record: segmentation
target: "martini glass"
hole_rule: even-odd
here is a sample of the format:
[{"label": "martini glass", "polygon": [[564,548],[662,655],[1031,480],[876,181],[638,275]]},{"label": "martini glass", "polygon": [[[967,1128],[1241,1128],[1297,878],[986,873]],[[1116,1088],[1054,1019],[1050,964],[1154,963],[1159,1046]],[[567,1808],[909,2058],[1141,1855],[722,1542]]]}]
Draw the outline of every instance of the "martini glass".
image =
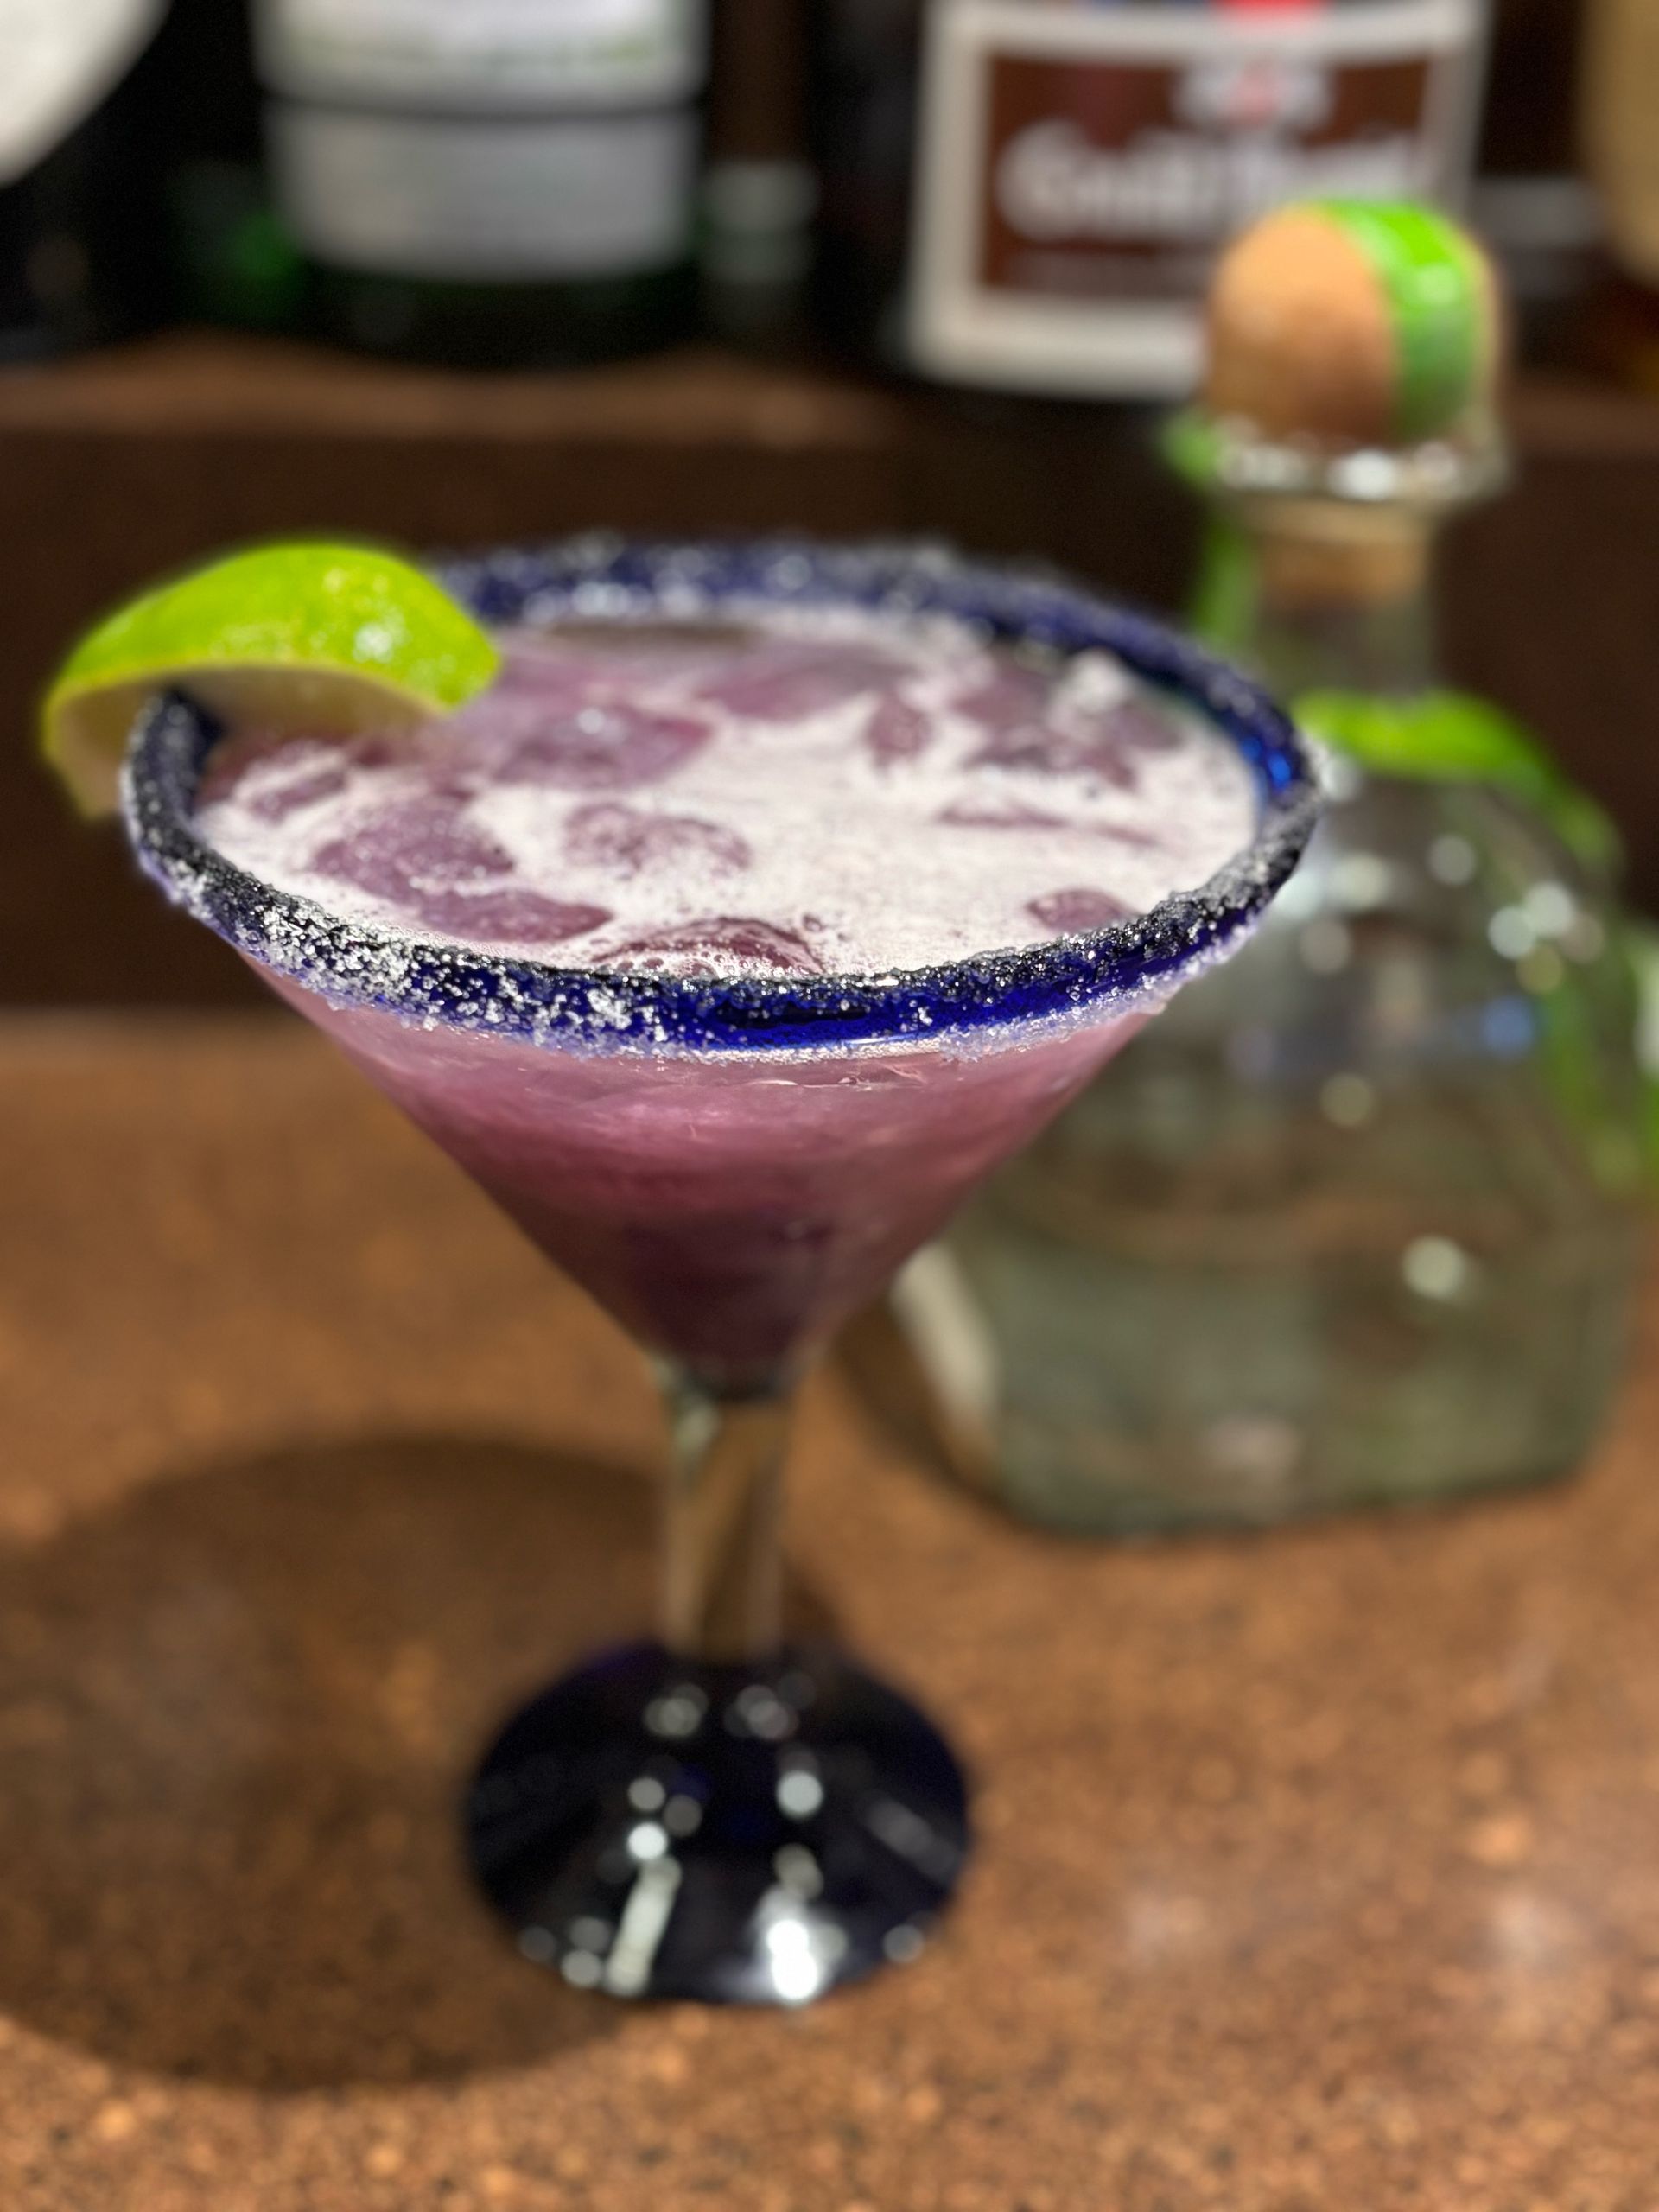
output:
[{"label": "martini glass", "polygon": [[792,1400],[810,1355],[943,1221],[970,1185],[1037,1131],[1184,980],[1235,946],[1297,859],[1317,810],[1310,766],[1284,716],[1245,680],[1160,626],[1058,582],[960,564],[929,550],[768,544],[640,546],[607,537],[452,565],[444,581],[491,625],[648,617],[706,620],[760,602],[952,614],[985,639],[1067,653],[1103,647],[1211,721],[1248,761],[1259,801],[1254,837],[1211,881],[1120,925],[944,965],[858,976],[728,979],[571,969],[352,921],[233,867],[197,835],[193,802],[217,728],[181,694],[155,702],[136,729],[124,778],[128,824],[143,864],[173,898],[237,947],[626,1326],[658,1363],[673,1437],[661,1639],[598,1656],[512,1716],[483,1760],[464,1815],[473,1868],[528,1957],[615,1996],[794,2003],[922,1949],[968,1850],[967,1790],[948,1744],[913,1704],[833,1649],[791,1645],[779,1626],[779,1489]]}]

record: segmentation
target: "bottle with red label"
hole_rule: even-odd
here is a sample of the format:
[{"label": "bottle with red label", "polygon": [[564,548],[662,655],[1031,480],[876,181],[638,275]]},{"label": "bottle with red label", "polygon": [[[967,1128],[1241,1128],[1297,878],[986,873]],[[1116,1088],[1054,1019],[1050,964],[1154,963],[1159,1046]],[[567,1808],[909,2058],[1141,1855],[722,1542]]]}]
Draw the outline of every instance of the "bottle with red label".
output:
[{"label": "bottle with red label", "polygon": [[820,316],[831,337],[944,382],[1062,396],[1154,397],[1185,391],[1198,374],[1201,302],[1214,255],[1230,236],[1274,206],[1310,194],[1459,202],[1469,175],[1485,36],[1485,0],[1226,0],[1213,5],[1089,4],[1082,0],[817,0],[818,151],[824,190],[818,283]]}]

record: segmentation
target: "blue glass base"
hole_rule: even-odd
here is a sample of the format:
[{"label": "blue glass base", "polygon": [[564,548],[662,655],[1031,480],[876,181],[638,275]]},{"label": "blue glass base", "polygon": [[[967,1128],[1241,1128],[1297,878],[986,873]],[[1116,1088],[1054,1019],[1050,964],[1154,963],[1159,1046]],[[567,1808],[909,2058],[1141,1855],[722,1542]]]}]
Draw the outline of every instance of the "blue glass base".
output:
[{"label": "blue glass base", "polygon": [[916,1707],[831,1652],[788,1649],[757,1666],[696,1666],[649,1643],[602,1656],[555,1685],[511,1721],[486,1758],[466,1807],[469,1855],[486,1896],[515,1930],[520,1951],[575,1984],[620,1997],[798,2005],[876,1968],[918,1957],[957,1879],[969,1841],[963,1777],[945,1742]]}]

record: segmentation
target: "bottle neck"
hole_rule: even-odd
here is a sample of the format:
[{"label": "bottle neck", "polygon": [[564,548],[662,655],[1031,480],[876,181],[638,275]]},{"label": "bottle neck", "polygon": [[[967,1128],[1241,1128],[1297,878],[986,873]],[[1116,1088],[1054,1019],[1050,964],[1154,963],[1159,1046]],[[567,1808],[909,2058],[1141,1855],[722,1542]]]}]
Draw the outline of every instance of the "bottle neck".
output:
[{"label": "bottle neck", "polygon": [[1198,625],[1287,700],[1310,690],[1336,689],[1384,696],[1408,696],[1425,690],[1433,680],[1433,640],[1429,589],[1434,522],[1417,506],[1363,504],[1325,496],[1305,498],[1240,498],[1217,508],[1199,597]]}]

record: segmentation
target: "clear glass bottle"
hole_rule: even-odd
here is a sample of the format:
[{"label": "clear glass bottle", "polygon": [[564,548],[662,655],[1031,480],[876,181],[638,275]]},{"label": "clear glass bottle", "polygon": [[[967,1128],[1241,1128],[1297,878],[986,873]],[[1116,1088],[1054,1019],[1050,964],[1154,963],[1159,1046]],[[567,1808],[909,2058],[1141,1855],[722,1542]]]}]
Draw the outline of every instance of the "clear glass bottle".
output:
[{"label": "clear glass bottle", "polygon": [[1329,739],[1330,811],[1302,867],[1238,959],[1185,992],[1032,1151],[1006,1171],[899,1292],[899,1310],[954,1447],[1015,1511],[1051,1525],[1104,1532],[1259,1522],[1357,1503],[1437,1497],[1552,1477],[1575,1466],[1593,1439],[1621,1366],[1642,1246],[1643,1089],[1635,1058],[1636,991],[1612,894],[1611,832],[1513,724],[1480,702],[1434,690],[1427,583],[1435,526],[1500,471],[1491,437],[1332,455],[1211,425],[1197,450],[1219,518],[1198,614]]}]

